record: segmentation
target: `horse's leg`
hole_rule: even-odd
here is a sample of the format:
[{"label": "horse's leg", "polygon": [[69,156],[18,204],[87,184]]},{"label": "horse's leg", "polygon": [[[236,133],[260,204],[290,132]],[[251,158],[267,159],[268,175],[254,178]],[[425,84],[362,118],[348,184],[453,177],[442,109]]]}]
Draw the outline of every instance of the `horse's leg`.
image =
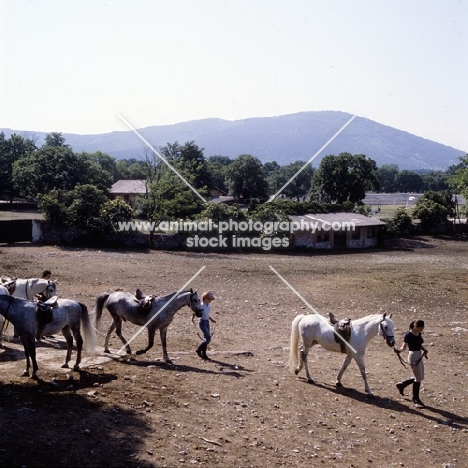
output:
[{"label": "horse's leg", "polygon": [[167,327],[160,329],[160,336],[163,354],[163,360],[167,363],[171,364],[172,362],[168,355],[167,350],[167,344],[166,340],[167,332]]},{"label": "horse's leg", "polygon": [[150,329],[151,328],[147,328],[148,343],[146,348],[142,350],[138,350],[136,354],[139,355],[146,353],[148,350],[152,348],[154,344],[154,340],[155,330],[154,328]]},{"label": "horse's leg", "polygon": [[311,376],[309,372],[308,365],[308,353],[310,349],[311,346],[307,343],[303,345],[303,346],[300,353],[300,364],[299,368],[296,372],[296,375],[304,366],[305,370],[306,376],[309,383],[314,383],[314,381]]},{"label": "horse's leg", "polygon": [[[119,318],[114,318],[114,320],[116,331],[117,336],[120,338],[121,342],[125,345],[126,351],[127,354],[131,354],[131,349],[125,338],[123,337],[122,332],[122,320]],[[109,337],[110,333],[109,331],[108,335]]]},{"label": "horse's leg", "polygon": [[355,357],[355,360],[358,366],[365,384],[365,392],[366,392],[368,396],[373,396],[373,394],[368,384],[365,368],[364,359],[364,355],[360,355]]},{"label": "horse's leg", "polygon": [[303,367],[305,368],[306,376],[309,383],[314,383],[314,382],[309,372],[307,358],[308,360],[308,353],[313,344],[312,342],[302,335],[302,343],[299,349],[299,360],[298,365],[294,371],[296,375],[301,371]]},{"label": "horse's leg", "polygon": [[115,328],[116,328],[116,324],[115,319],[114,320],[109,328],[105,339],[104,348],[104,352],[106,353],[110,353],[108,346],[108,344],[110,336]]},{"label": "horse's leg", "polygon": [[34,337],[27,337],[21,336],[21,340],[22,340],[26,358],[26,369],[22,375],[27,377],[29,375],[29,371],[31,364],[32,360],[33,371],[30,378],[37,379],[37,375],[38,367],[36,359],[36,351]]},{"label": "horse's leg", "polygon": [[335,386],[338,387],[343,387],[342,382],[341,384],[341,379],[345,371],[349,365],[352,359],[352,355],[348,353],[337,376]]},{"label": "horse's leg", "polygon": [[73,345],[73,338],[68,325],[62,329],[62,333],[66,341],[67,345],[67,352],[66,354],[65,363],[60,367],[65,368],[69,368],[69,362],[71,358],[72,351]]},{"label": "horse's leg", "polygon": [[73,333],[75,340],[77,348],[77,356],[75,364],[73,368],[74,371],[78,371],[81,360],[83,344],[84,341],[82,337],[79,328],[77,331]]}]

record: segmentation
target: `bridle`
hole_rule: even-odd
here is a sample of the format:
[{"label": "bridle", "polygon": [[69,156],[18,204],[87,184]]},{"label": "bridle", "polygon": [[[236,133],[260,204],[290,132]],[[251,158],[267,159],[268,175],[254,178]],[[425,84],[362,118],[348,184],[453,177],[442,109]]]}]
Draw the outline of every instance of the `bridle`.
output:
[{"label": "bridle", "polygon": [[398,357],[401,364],[407,369],[406,363],[405,362],[402,358],[400,354],[396,351],[395,346],[395,344],[391,345],[389,344],[388,340],[389,336],[390,338],[394,338],[394,336],[387,335],[384,328],[382,324],[383,321],[382,320],[379,324],[380,330],[381,328],[382,335],[386,340],[388,346],[392,347],[395,353]]},{"label": "bridle", "polygon": [[202,312],[202,308],[201,310],[198,309],[196,304],[197,304],[194,298],[197,294],[196,292],[192,292],[190,293],[189,302],[189,306],[194,313],[196,314]]},{"label": "bridle", "polygon": [[393,345],[389,344],[389,339],[392,338],[394,343],[394,337],[393,335],[388,335],[385,330],[385,329],[382,324],[384,321],[383,319],[381,322],[380,320],[379,326],[382,333],[382,335],[386,341],[386,344],[390,347],[394,348],[394,344]]},{"label": "bridle", "polygon": [[[42,291],[36,294],[39,295],[43,295],[46,299],[50,299],[53,295],[53,293],[49,294],[48,288],[52,283],[49,279],[43,291]],[[27,279],[25,289],[25,294],[27,299],[30,300],[28,292],[29,290],[30,279]]]},{"label": "bridle", "polygon": [[383,322],[384,321],[380,321],[379,325],[382,335],[386,341],[387,345],[391,347],[397,355],[401,364],[406,368],[407,368],[405,361],[404,361],[399,353],[395,350],[395,345],[393,340],[393,345],[390,345],[389,342],[389,338],[393,338],[394,340],[394,336],[388,335],[385,330],[385,329],[382,324]]}]

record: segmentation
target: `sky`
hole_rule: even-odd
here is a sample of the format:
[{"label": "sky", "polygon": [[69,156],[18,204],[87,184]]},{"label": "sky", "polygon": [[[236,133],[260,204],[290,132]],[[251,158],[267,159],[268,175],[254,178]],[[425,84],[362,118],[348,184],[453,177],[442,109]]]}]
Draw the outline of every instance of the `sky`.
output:
[{"label": "sky", "polygon": [[257,117],[270,117],[308,111],[336,110],[366,118],[468,152],[468,0],[81,0],[0,0],[0,127],[23,131],[93,134],[130,130],[121,117],[136,128],[171,124],[207,118],[235,120]]}]

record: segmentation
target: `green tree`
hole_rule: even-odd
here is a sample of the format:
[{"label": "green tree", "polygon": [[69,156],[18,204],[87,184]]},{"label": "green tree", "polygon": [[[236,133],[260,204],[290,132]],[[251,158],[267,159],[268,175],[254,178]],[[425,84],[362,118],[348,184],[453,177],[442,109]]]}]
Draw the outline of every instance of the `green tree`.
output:
[{"label": "green tree", "polygon": [[399,172],[398,166],[394,164],[384,164],[377,169],[377,175],[379,182],[381,192],[390,193],[396,192],[396,179]]},{"label": "green tree", "polygon": [[46,135],[45,140],[44,146],[57,147],[68,147],[70,146],[65,144],[66,139],[63,136],[61,132],[53,132],[51,133]]},{"label": "green tree", "polygon": [[412,212],[413,219],[419,219],[421,228],[423,232],[428,233],[436,232],[441,224],[445,225],[449,214],[449,209],[445,206],[437,201],[437,197],[435,197],[430,193],[426,194],[419,198]]},{"label": "green tree", "polygon": [[35,197],[39,194],[44,194],[56,189],[70,191],[78,184],[91,184],[102,190],[109,188],[114,180],[112,174],[103,169],[99,163],[86,153],[75,154],[69,146],[46,146],[15,162],[13,168],[13,181],[24,197]]},{"label": "green tree", "polygon": [[39,204],[46,220],[56,225],[69,226],[88,230],[99,233],[108,232],[114,232],[116,222],[130,220],[132,216],[132,208],[121,199],[113,200],[109,200],[105,195],[104,191],[100,190],[92,185],[77,185],[73,190],[67,191],[59,190],[55,189],[47,194],[39,195]]},{"label": "green tree", "polygon": [[226,193],[228,193],[228,189],[226,181],[227,177],[227,172],[228,168],[233,161],[227,156],[216,155],[214,156],[210,156],[207,160],[207,166],[213,188],[217,188],[221,190]]},{"label": "green tree", "polygon": [[386,221],[387,223],[387,232],[389,236],[396,237],[402,235],[406,235],[411,233],[414,228],[411,215],[406,208],[402,207],[398,207],[395,211],[393,218]]},{"label": "green tree", "polygon": [[246,200],[253,198],[266,199],[268,195],[268,183],[266,179],[262,164],[259,159],[247,154],[244,154],[237,157],[228,168],[227,175],[227,184],[230,194],[236,197]]},{"label": "green tree", "polygon": [[315,169],[309,164],[304,167],[305,163],[304,161],[297,161],[285,166],[282,169],[284,177],[289,184],[284,188],[283,193],[290,198],[296,198],[298,202],[303,197],[307,195],[311,187],[312,179]]},{"label": "green tree", "polygon": [[361,154],[355,155],[348,153],[340,153],[338,156],[330,155],[324,157],[321,161],[318,169],[314,172],[310,194],[312,199],[322,202],[341,203],[348,201],[355,203],[361,203],[365,196],[366,191],[373,190],[378,190],[379,186],[377,175],[377,167],[375,161]]},{"label": "green tree", "polygon": [[448,179],[448,183],[451,188],[460,194],[466,199],[468,199],[468,154],[464,155],[466,156],[461,156],[459,164],[453,168],[453,172]]},{"label": "green tree", "polygon": [[[156,180],[150,185],[149,200],[149,209],[153,219],[164,219],[189,218],[202,211],[204,202],[201,197],[205,200],[209,198],[208,188],[210,181],[207,164],[202,151],[194,142],[188,142],[182,146],[176,142],[160,149],[161,153],[171,167],[164,163],[159,166]],[[182,180],[180,176],[184,178],[188,185]]]},{"label": "green tree", "polygon": [[13,178],[13,167],[15,162],[27,157],[36,149],[35,143],[31,139],[22,137],[13,133],[7,140],[3,132],[0,135],[0,196],[12,202],[14,198],[20,195],[20,190],[15,184]]},{"label": "green tree", "polygon": [[448,189],[448,182],[449,176],[446,172],[440,171],[431,171],[426,174],[422,175],[423,185],[423,191],[440,191]]},{"label": "green tree", "polygon": [[196,217],[196,219],[203,220],[212,220],[216,225],[220,221],[232,219],[238,221],[245,220],[246,218],[244,211],[240,210],[238,205],[229,206],[223,203],[208,203],[204,205],[204,209]]},{"label": "green tree", "polygon": [[413,171],[407,170],[403,170],[398,173],[395,181],[396,185],[396,190],[400,192],[409,192],[418,193],[422,191],[423,185],[423,180],[421,176]]}]

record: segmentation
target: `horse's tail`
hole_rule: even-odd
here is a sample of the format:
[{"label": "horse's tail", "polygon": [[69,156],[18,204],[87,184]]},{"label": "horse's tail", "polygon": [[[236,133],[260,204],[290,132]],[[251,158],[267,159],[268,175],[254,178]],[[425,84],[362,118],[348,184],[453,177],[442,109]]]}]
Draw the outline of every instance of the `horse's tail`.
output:
[{"label": "horse's tail", "polygon": [[298,355],[299,335],[299,331],[298,326],[300,321],[304,318],[303,314],[297,316],[293,319],[291,327],[290,348],[290,353],[289,360],[287,366],[290,370],[294,372],[297,368],[298,364]]},{"label": "horse's tail", "polygon": [[100,326],[101,320],[103,307],[109,296],[109,294],[107,293],[102,293],[97,297],[94,308],[95,318],[96,329],[100,330]]},{"label": "horse's tail", "polygon": [[94,353],[96,348],[96,336],[89,315],[87,306],[83,303],[79,302],[80,307],[82,312],[81,315],[81,321],[83,338],[85,347],[89,353]]}]

